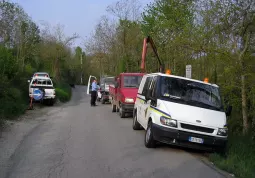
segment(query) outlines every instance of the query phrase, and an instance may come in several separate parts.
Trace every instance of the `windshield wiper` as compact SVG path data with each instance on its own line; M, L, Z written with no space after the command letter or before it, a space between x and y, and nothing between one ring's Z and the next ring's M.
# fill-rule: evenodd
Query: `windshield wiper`
M201 102L193 100L188 100L187 102L195 103L201 105L205 106L211 109L215 109L219 111L221 111L221 108L220 107L212 106L212 105Z
M124 87L131 88L137 88L137 86L133 86L129 85L131 86L126 86Z
M170 98L177 99L182 99L182 98L177 96L171 95L169 95Z

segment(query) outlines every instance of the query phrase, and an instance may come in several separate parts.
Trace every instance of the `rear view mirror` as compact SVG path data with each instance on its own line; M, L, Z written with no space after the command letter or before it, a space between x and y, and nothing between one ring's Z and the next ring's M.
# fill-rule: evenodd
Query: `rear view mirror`
M152 90L147 90L146 94L145 95L145 100L147 101L151 99L151 94Z
M230 116L232 111L232 106L227 106L226 110L225 114L226 112L226 116Z

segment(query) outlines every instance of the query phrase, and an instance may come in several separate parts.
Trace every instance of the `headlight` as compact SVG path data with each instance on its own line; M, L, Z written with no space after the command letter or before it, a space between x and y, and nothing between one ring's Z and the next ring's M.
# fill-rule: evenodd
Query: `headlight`
M217 135L223 136L227 136L228 134L228 129L226 128L219 128L218 131Z
M161 124L166 125L172 127L177 127L177 121L173 119L162 116L161 115L160 120Z
M125 102L128 103L134 103L134 99L132 98L125 98Z

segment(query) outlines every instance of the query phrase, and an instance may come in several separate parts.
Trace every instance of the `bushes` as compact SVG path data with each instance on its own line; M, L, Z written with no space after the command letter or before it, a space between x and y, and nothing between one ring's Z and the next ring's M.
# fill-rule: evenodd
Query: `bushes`
M241 178L255 178L255 149L255 142L252 138L245 136L230 136L229 140L228 149L226 157L221 156L217 154L212 154L210 157L211 161L213 161L218 167L227 171L235 174L236 177Z
M22 94L22 93L19 89L15 88L9 88L4 94L3 96L2 94L0 105L0 117L10 119L21 114L25 112L27 106L26 103L27 100L24 100Z
M56 97L62 102L65 102L69 100L70 99L70 95L62 89L58 88L55 89L56 93Z
M67 84L65 83L57 83L55 84L56 90L55 88L56 93L56 97L62 102L66 102L70 100L72 93L71 87Z

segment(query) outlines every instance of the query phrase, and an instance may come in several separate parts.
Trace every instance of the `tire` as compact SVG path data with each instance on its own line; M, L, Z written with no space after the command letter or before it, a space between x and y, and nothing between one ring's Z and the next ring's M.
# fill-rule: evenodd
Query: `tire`
M222 156L226 156L227 148L227 147L225 144L223 147L219 148L218 148L214 151Z
M152 127L152 123L151 120L148 124L148 126L145 133L145 137L144 144L145 142L145 147L150 148L155 148L156 146L156 142L153 137Z
M133 123L132 121L133 125L133 130L141 130L141 126L137 120L137 115L136 111L133 115Z
M49 106L53 106L54 105L54 101L55 100L51 99L49 101Z
M112 102L112 112L116 112L116 104L115 106Z
M125 117L125 113L122 108L121 105L121 103L119 109L119 114L121 118L124 118Z
M104 101L103 96L101 102L103 104L105 104L105 99Z

